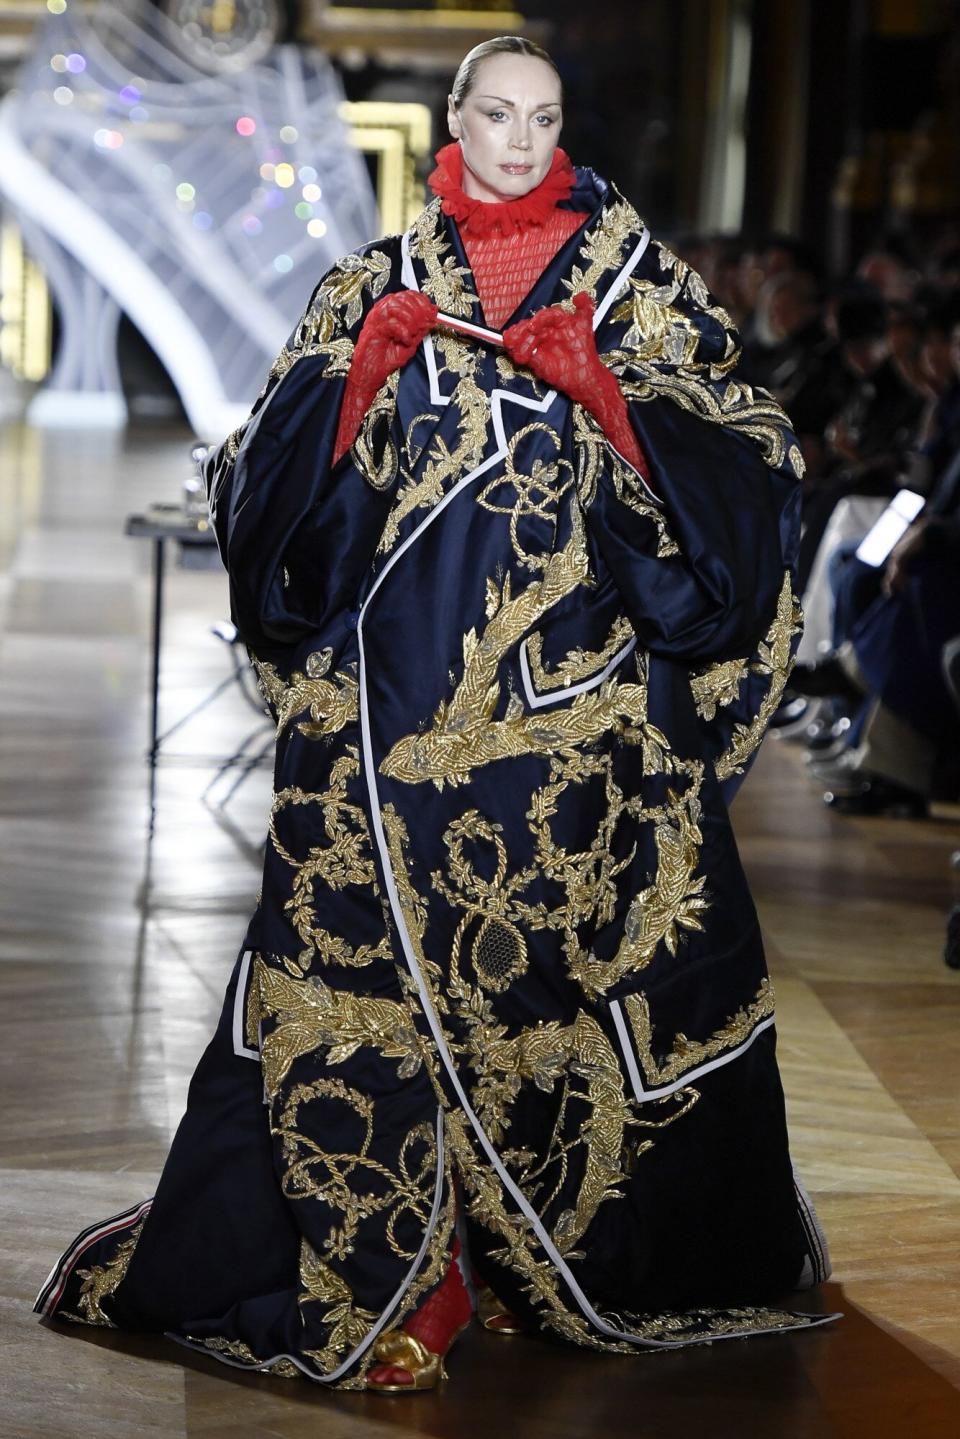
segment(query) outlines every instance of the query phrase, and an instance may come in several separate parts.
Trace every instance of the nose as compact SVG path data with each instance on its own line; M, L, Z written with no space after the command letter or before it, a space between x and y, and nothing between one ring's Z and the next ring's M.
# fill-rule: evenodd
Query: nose
M513 135L510 147L525 151L531 149L531 142L530 137L526 133L520 132Z

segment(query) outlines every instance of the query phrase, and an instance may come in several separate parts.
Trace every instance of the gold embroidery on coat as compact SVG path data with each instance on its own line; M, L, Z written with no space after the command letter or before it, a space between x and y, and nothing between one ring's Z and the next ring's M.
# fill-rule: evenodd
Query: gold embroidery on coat
M569 651L554 670L546 670L542 658L542 636L538 630L529 635L526 642L530 671L537 693L544 693L557 688L564 688L594 676L606 667L618 651L622 649L633 635L633 629L626 616L618 616L614 621L607 639L599 651L589 651L579 648Z
M115 1327L114 1323L105 1313L102 1307L103 1301L113 1294L125 1277L145 1222L145 1215L117 1246L113 1254L104 1265L76 1270L76 1277L82 1281L78 1301L79 1315L62 1314L62 1317L96 1326Z
M351 449L351 457L361 475L376 491L388 490L397 476L398 462L397 449L390 432L396 408L399 372L393 372L377 393L363 419ZM375 458L375 441L378 428L385 436L380 461Z
M545 434L559 455L562 445L555 429L543 422L534 422L519 429L510 439L503 462L503 471L488 482L477 496L477 503L489 512L509 516L509 537L514 554L523 567L536 571L546 568L556 530L559 501L574 483L573 465L562 459L546 461L538 457L533 460L528 474L517 467L517 450L533 434ZM537 537L537 552L529 551L520 537L519 529L522 521L540 519L548 529Z
M261 1061L267 1093L274 1096L296 1059L317 1049L325 1048L325 1063L332 1066L343 1062L364 1045L374 1047L385 1058L399 1059L398 1077L407 1079L418 1071L421 1062L419 1042L404 1004L333 989L316 976L301 981L269 965L258 955L255 960L255 982L258 988L260 1013L276 1018L276 1024L261 1040Z
M474 378L479 353L452 338L435 335L434 346L443 363L440 374L450 371L460 376L450 402L458 417L456 444L451 451L442 436L434 433L427 442L430 446L426 461L421 464L424 446L417 438L417 428L426 423L438 424L438 418L433 413L417 415L408 426L401 469L404 481L397 494L380 539L378 553L387 553L396 543L403 520L417 509L432 508L439 503L450 484L479 464L486 443L490 408L490 399Z
M301 1377L300 1371L294 1363L287 1359L279 1359L272 1362L259 1360L247 1344L238 1340L229 1340L221 1336L202 1337L187 1335L186 1337L190 1343L202 1346L214 1353L223 1355L277 1377L292 1379Z
M321 285L318 294L321 304L344 311L344 322L347 328L352 328L360 321L363 311L363 291L369 289L372 299L377 299L385 290L390 278L392 267L390 259L382 251L374 250L366 255L349 254L342 258Z
M753 1000L734 1015L719 1029L704 1041L691 1040L683 1033L676 1033L671 1052L659 1061L652 1053L653 1029L648 1002L645 995L638 993L625 996L624 1002L634 1039L636 1051L646 1078L652 1087L670 1083L698 1065L746 1042L762 1020L773 1015L775 1004L774 990L770 980L764 978Z
M613 203L606 206L594 228L586 232L577 257L578 264L572 265L569 278L562 280L562 287L573 296L584 291L594 296L601 278L609 271L621 269L624 259L625 246L629 238L643 230L642 222L634 209L619 196Z
M347 798L348 781L359 774L359 755L355 746L347 746L346 751L329 769L330 789L321 793L307 792L293 785L274 793L269 828L270 843L282 860L294 870L290 897L283 906L305 947L295 962L284 957L284 966L296 976L309 968L315 954L326 964L360 967L391 956L386 934L374 945L352 946L343 936L335 935L317 922L314 886L319 881L335 891L350 885L368 886L376 895L378 891L365 810ZM279 837L278 819L288 807L315 806L320 808L327 845L312 844L303 860L292 854Z
M411 254L423 261L428 275L422 289L434 300L441 311L453 316L469 319L478 297L466 288L465 277L470 274L469 268L458 265L444 230L439 199L434 199L420 214L414 224L414 236L411 246Z
M769 685L762 702L750 724L737 724L729 748L716 761L716 775L723 780L740 771L758 746L769 723L780 702L793 665L792 638L801 631L803 617L799 601L793 592L789 572L783 582L774 619L750 666L750 673L769 676Z
M735 701L748 671L749 660L744 658L717 662L691 674L690 683L698 715L709 721L715 717L718 707L724 707Z
M309 709L311 721L298 724L298 731L310 739L332 734L357 720L358 683L354 675L339 671L333 680L311 677L298 671L292 673L289 680L284 680L273 665L251 656L263 696L276 715L278 738L295 717ZM316 656L310 655L307 662L308 671Z

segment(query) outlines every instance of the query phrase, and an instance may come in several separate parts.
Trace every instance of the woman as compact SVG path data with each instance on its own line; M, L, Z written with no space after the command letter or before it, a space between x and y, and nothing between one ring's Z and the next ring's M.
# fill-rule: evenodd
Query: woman
M445 1352L471 1316L454 1227L500 1321L599 1349L634 1351L822 1322L765 1305L827 1272L822 1238L790 1168L762 944L725 805L779 700L800 620L791 587L801 460L779 409L731 379L737 338L693 271L655 241L616 190L558 150L562 90L551 60L533 44L509 36L477 47L461 65L449 103L452 144L439 154L432 200L409 231L347 257L323 279L246 425L212 458L207 479L235 615L277 719L277 767L262 895L154 1200L84 1233L60 1261L37 1303L45 1315L161 1331L232 1363L354 1388L421 1389L438 1382Z

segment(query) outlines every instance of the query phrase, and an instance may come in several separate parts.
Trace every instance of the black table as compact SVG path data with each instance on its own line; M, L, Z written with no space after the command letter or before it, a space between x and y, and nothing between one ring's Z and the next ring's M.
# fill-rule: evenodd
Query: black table
M151 710L148 758L150 769L150 824L152 829L155 812L156 794L156 768L163 737L159 735L160 663L162 632L165 561L165 550L168 540L178 543L185 553L216 550L216 538L206 517L190 517L181 505L154 505L146 514L131 514L125 520L124 533L134 538L151 541L153 546L153 590L151 652Z

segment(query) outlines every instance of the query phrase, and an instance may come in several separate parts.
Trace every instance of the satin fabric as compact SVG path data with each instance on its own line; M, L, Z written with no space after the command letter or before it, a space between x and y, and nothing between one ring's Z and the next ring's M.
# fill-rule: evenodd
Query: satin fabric
M800 1279L825 1273L823 1245L790 1164L763 945L727 813L785 681L800 624L789 578L797 548L799 452L773 401L736 384L737 336L694 272L654 240L620 195L586 169L565 204L588 215L512 319L587 289L597 305L597 348L620 376L654 481L650 492L585 413L508 363L494 339L439 330L380 393L350 454L329 465L350 351L371 303L401 286L425 288L445 314L485 327L457 228L434 200L409 232L347 258L322 281L247 424L208 463L211 506L236 618L278 720L277 774L261 896L152 1207L84 1232L56 1266L37 1307L56 1317L164 1331L232 1363L358 1386L382 1328L397 1324L443 1275L458 1203L473 1263L504 1300L550 1338L624 1352L797 1327L817 1320L770 1304Z

